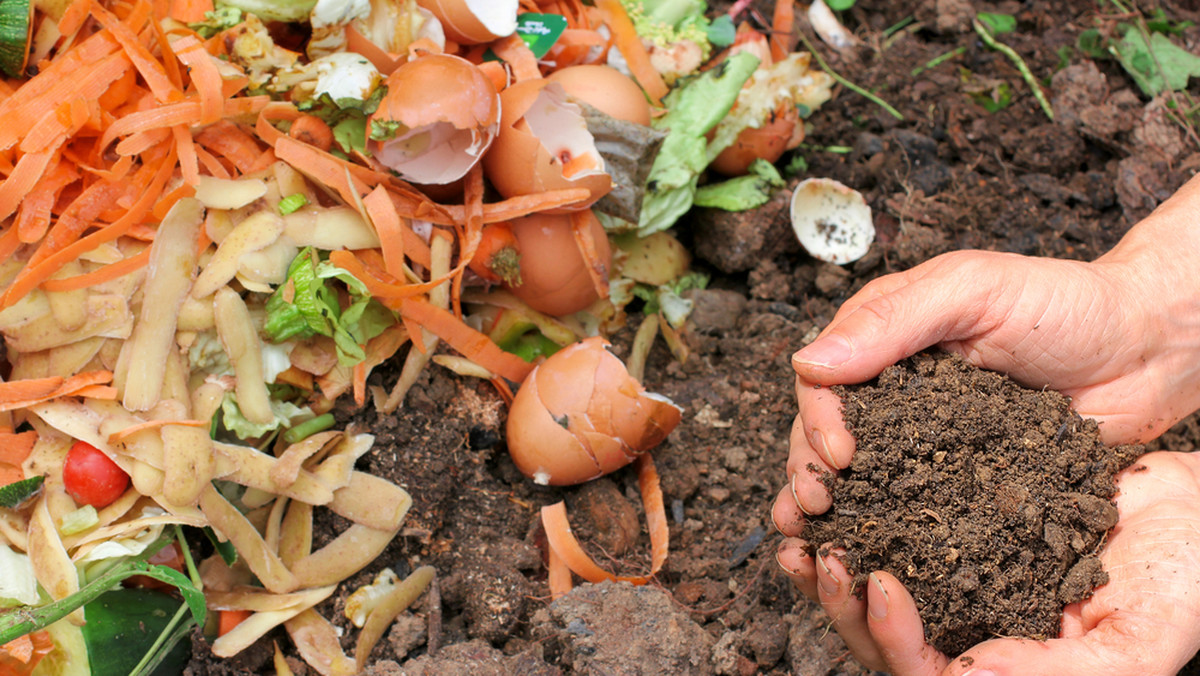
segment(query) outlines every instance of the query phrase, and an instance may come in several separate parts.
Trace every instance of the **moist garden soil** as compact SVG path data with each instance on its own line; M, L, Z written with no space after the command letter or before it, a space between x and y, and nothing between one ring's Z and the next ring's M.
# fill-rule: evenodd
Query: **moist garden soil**
M843 560L860 595L868 573L883 569L896 575L917 600L928 642L950 656L998 635L1044 639L1058 636L1063 605L1090 597L1093 588L1109 581L1097 556L1108 530L1117 523L1114 475L1144 452L1142 446L1104 446L1095 420L1083 420L1069 408L1068 399L1053 391L1026 389L1001 375L975 368L957 355L922 353L889 368L868 384L833 388L842 399L845 423L856 439L856 452L849 468L837 476L812 465L830 488L833 506L824 514L811 517L803 536L807 541L845 550Z
M787 190L753 213L696 210L674 229L695 256L694 267L713 275L708 289L693 294L696 308L685 336L691 355L681 364L659 342L648 361L644 384L684 407L683 422L654 453L666 499L672 546L666 566L652 585L584 584L555 603L549 599L537 511L546 504L566 499L575 532L594 559L620 574L641 574L649 566L649 547L632 469L579 487L556 489L532 485L510 463L503 443L504 405L490 387L431 365L395 416L347 407L338 411L340 424L359 424L376 435L376 446L359 465L410 490L415 502L403 530L378 560L350 579L319 610L340 627L349 654L359 633L341 615L347 594L388 566L402 576L421 564L438 570L436 590L398 620L374 651L368 674L414 674L863 674L818 607L796 593L774 563L777 536L769 518L771 501L786 482L787 437L796 411L789 357L830 321L839 304L870 280L954 249L973 248L1089 260L1105 251L1200 167L1200 147L1171 117L1167 99L1147 100L1116 62L1089 58L1074 47L1085 29L1115 30L1120 17L1102 15L1097 1L991 2L923 0L907 3L860 0L842 18L863 44L841 55L816 39L801 17L800 28L837 72L896 106L903 121L846 88L812 115L806 144L795 152L805 167L791 182L810 176L832 177L862 192L873 211L878 239L865 259L844 267L820 263L802 253L787 224ZM197 639L188 674L271 673L272 640L280 644L297 674L310 674L280 629L232 660L215 660ZM969 21L975 10L1015 15L1017 29L999 37L1023 57L1054 105L1055 121L1047 119L1011 60L981 44ZM1189 451L1200 445L1200 424L1192 417L1150 446ZM1170 19L1200 21L1194 2L1157 2ZM347 526L319 509L317 547ZM617 355L626 356L638 318L635 311L627 328L612 337ZM1200 28L1193 26L1173 37L1184 49L1200 54ZM1030 429L1056 434L1063 421L1060 407ZM770 18L774 2L757 0L751 10ZM396 373L375 373L375 383L390 388ZM922 435L941 433L932 420Z

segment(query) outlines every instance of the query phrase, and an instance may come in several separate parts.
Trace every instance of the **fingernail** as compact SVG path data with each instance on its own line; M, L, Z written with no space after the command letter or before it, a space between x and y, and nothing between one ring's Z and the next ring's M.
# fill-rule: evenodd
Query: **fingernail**
M997 674L990 670L978 669L974 669L967 672L961 676L997 676Z
M825 557L818 556L816 560L823 575L818 575L818 583L822 590L826 595L833 596L838 593L840 586L840 582L827 565L825 561Z
M799 475L793 475L790 486L793 498L798 508L801 512L807 516L811 516L811 514L806 511L799 498L796 488L796 482Z
M850 359L853 354L853 346L844 337L837 334L831 334L819 339L798 351L792 358L795 364L825 368L836 368Z
M830 468L834 470L839 469L838 465L835 463L827 445L824 434L819 429L812 429L809 439L810 443L813 447L822 457L828 464Z
M888 613L888 605L889 601L887 593L878 577L872 572L868 577L870 585L867 592L868 600L868 607L870 615L877 620L882 620L886 618Z
M780 559L780 554L793 552L798 549L801 557L807 556L807 551L797 542L788 540L784 540L778 546L775 555L777 563L781 569L793 574L796 574L797 569L785 565Z

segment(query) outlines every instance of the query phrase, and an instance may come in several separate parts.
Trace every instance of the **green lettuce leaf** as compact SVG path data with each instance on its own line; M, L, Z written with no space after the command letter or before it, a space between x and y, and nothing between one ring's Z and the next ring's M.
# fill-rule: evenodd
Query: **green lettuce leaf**
M697 190L694 201L695 206L719 208L729 211L742 211L756 208L768 202L774 189L783 187L785 183L775 166L759 157L749 166L750 174L718 183L706 185Z
M670 93L664 101L668 112L653 123L656 128L667 130L668 135L654 162L649 176L638 227L642 236L670 228L692 205L699 177L707 165L707 141L705 136L728 112L733 105L741 88L758 66L759 58L742 51L721 64L684 82Z
M332 337L337 347L339 362L346 366L354 366L365 359L364 345L396 322L395 314L373 298L364 284L347 271L323 260L312 247L302 250L289 267L287 282L279 287L267 301L264 332L273 342L282 342L294 338L305 338L317 335ZM345 287L350 302L344 309L341 305L339 289L334 284L335 280Z

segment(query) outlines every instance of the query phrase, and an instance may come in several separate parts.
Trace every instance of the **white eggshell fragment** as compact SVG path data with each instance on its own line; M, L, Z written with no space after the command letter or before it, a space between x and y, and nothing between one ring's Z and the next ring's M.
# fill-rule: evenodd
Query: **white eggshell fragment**
M814 178L805 180L798 184L793 193L790 211L793 228L801 244L815 259L837 264L845 264L858 260L867 253L876 235L870 208L860 193L833 179Z

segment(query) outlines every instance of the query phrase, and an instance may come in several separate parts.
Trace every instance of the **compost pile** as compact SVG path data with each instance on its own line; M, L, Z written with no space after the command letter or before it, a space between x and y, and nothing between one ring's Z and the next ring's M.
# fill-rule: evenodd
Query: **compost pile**
M851 466L839 476L828 480L834 504L827 513L811 518L804 536L808 541L845 549L845 562L860 589L870 571L883 570L896 574L917 600L929 643L951 656L998 635L1042 639L1057 637L1063 606L1087 597L1108 579L1097 557L1106 533L1117 521L1114 475L1144 451L1140 446L1107 447L1100 441L1096 422L1071 412L1068 399L1052 391L1026 389L1001 375L975 368L956 355L921 353L885 370L877 379L861 386L837 387L847 425L858 445Z

